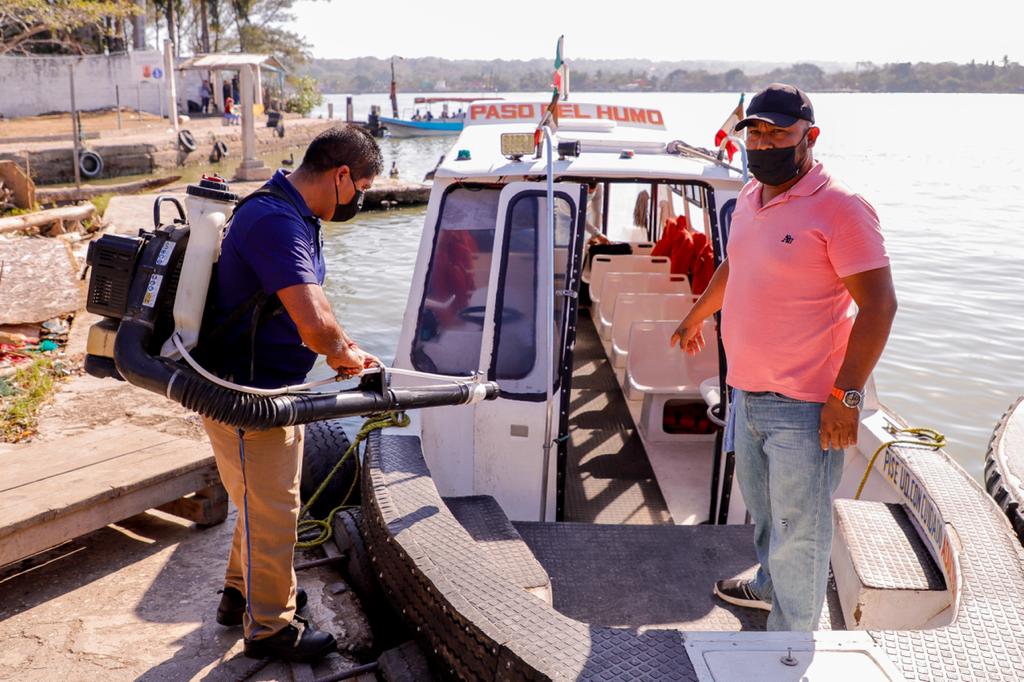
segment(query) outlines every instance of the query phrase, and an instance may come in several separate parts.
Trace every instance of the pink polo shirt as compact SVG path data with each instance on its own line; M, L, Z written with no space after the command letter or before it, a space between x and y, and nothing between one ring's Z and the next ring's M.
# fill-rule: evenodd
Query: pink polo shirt
M751 181L740 192L732 218L727 252L730 268L722 310L722 332L728 363L728 384L742 390L777 392L795 399L825 403L843 361L854 316L851 296L840 279L854 274L887 266L889 262L876 212L869 203L830 176L818 162L794 187L761 206L761 182Z

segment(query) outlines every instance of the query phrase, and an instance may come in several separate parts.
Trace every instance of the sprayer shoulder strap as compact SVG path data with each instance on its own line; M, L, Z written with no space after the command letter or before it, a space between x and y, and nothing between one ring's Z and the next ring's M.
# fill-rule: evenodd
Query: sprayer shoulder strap
M281 188L269 182L248 195L239 200L235 206L231 218L232 221L242 206L253 199L262 196L272 196L282 200L295 209L301 216L301 212L287 192Z
M215 348L235 339L244 331L248 332L250 352L255 341L256 326L267 317L280 311L284 307L277 295L259 289L238 306L203 337L202 341L207 348ZM298 209L288 194L282 189L269 182L240 200L235 206L228 224L228 228L241 207L250 200L260 196L272 196L281 200ZM248 325L241 325L243 320L248 320Z

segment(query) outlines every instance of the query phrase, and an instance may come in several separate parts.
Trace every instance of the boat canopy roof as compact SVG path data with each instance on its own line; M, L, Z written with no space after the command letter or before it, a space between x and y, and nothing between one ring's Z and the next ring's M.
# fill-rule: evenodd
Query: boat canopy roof
M554 165L556 177L569 177L701 181L716 187L738 190L744 184L739 171L713 159L667 151L674 146L675 139L667 132L662 112L658 109L586 102L559 103L559 123L553 143L579 141L581 152L578 157L555 158ZM516 160L502 155L501 136L507 133L533 133L549 103L488 100L478 100L469 106L463 131L435 173L436 178L492 180L503 177L545 176L546 164L545 158L535 159L531 153Z
M477 101L479 101L479 98L469 97L415 97L414 102L416 104L428 104L446 102L460 102L467 103ZM500 98L494 98L495 101L502 99Z

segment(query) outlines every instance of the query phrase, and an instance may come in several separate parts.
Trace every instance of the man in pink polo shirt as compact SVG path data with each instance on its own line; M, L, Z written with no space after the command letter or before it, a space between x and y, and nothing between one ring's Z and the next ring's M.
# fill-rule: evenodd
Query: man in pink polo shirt
M741 190L732 219L726 256L703 295L682 322L671 341L692 354L704 346L701 323L719 309L732 398L727 446L735 449L738 481L755 526L754 539L760 567L754 580L719 580L713 592L727 603L770 610L769 630L816 630L826 591L832 535L831 497L841 478L844 448L856 444L863 389L886 343L897 306L887 255L877 215L869 203L829 175L822 164L813 160L813 149L820 133L809 98L796 87L775 83L751 99L746 116L735 128L746 130L750 170L756 179Z

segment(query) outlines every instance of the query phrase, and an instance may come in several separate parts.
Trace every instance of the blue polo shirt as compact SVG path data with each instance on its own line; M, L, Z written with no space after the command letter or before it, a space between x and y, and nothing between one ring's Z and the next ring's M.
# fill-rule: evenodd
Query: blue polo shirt
M322 250L321 222L309 209L301 195L288 180L286 171L278 170L268 183L284 191L291 200L287 202L275 196L259 196L248 201L235 213L223 241L217 268L216 314L217 325L260 290L270 295L295 284L323 284L326 270ZM230 343L238 348L222 348L219 371L237 382L261 388L274 388L303 381L314 364L317 354L304 346L295 323L282 307L257 327L252 379L250 381L250 320L240 323Z

